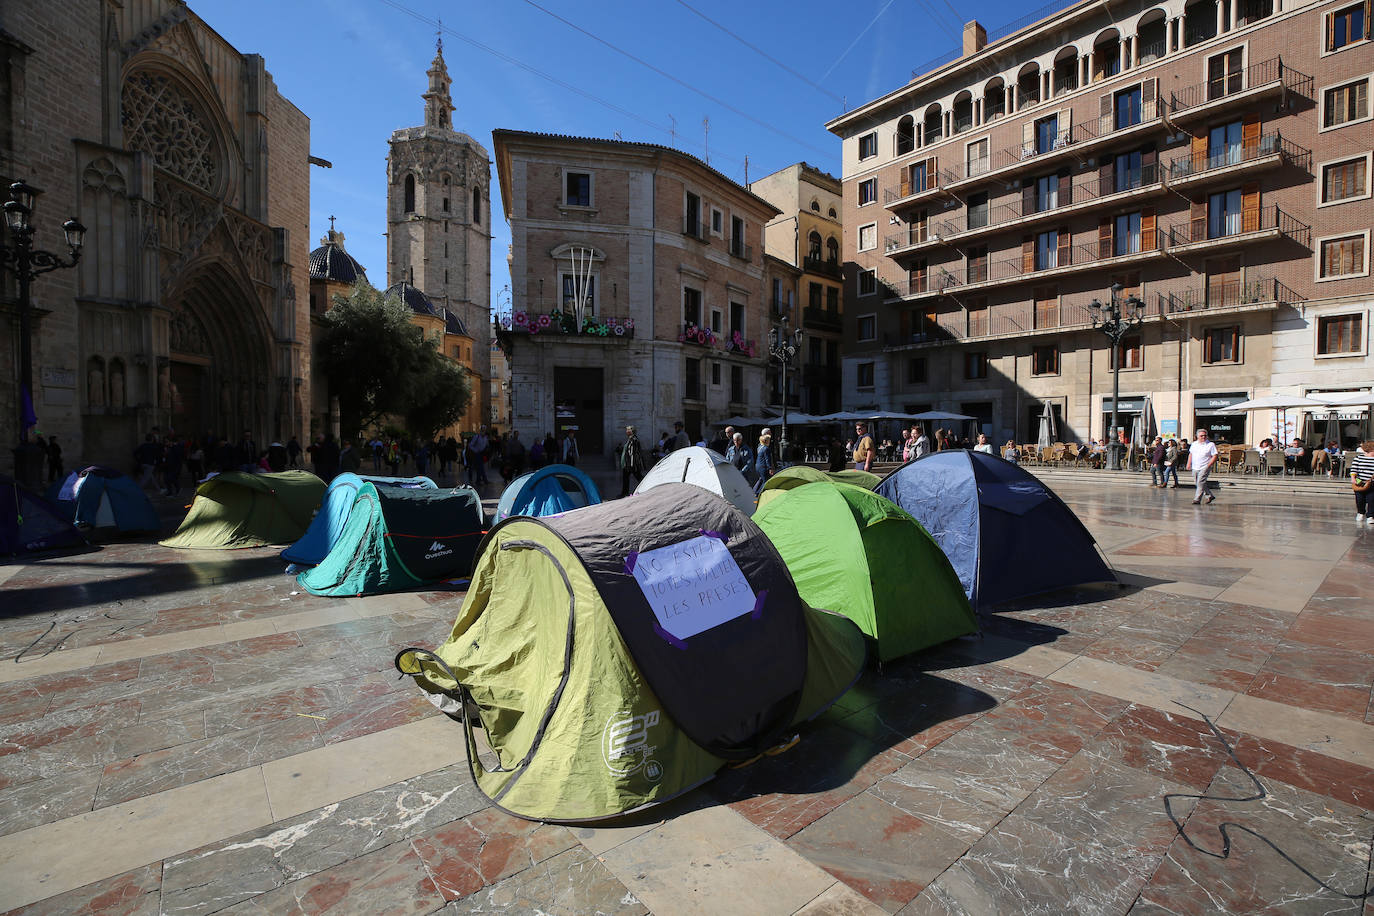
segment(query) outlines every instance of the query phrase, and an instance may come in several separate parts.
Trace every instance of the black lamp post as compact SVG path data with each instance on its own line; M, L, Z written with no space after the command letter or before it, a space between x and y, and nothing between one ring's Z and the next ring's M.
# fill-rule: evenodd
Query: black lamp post
M781 367L782 425L782 432L779 444L778 465L787 460L788 452L788 395L787 376L790 365L801 349L804 331L799 327L789 332L789 319L785 315L781 320L781 327L775 326L769 330L768 343L770 357L778 361Z
M1105 306L1095 298L1090 304L1093 327L1102 331L1111 342L1111 356L1113 371L1113 391L1111 425L1108 441L1108 455L1109 467L1115 471L1121 468L1121 446L1118 433L1118 406L1119 402L1120 342L1133 330L1140 325L1143 319L1143 302L1133 295L1123 300L1120 295L1125 287L1118 283L1112 285L1110 303Z
M10 184L10 200L3 204L4 218L13 241L0 248L0 266L15 276L18 286L20 325L20 364L18 402L19 442L14 450L16 478L30 486L37 486L41 479L44 456L35 444L29 442L28 431L33 418L32 403L33 382L30 285L35 277L56 269L74 267L79 260L85 227L73 217L62 224L70 257L68 261L53 253L33 248L34 228L30 220L40 191L20 181Z

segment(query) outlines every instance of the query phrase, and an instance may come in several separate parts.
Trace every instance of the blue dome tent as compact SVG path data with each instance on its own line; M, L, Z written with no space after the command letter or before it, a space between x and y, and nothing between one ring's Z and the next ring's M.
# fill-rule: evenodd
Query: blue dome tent
M344 472L334 478L325 494L322 504L302 537L282 552L281 557L289 562L305 565L318 565L338 541L346 526L358 492L364 483L369 482L379 487L397 487L405 489L437 489L436 484L427 477L396 478L392 477L364 476Z
M90 466L78 472L72 472L62 481L53 483L45 495L57 510L76 525L94 528L117 528L120 532L143 531L158 532L162 526L159 516L140 486L130 477L116 470L101 466Z
M0 474L0 556L82 546L86 544L84 537L69 521L61 517L50 503L20 486L14 479Z
M1117 581L1085 526L1052 490L1020 467L995 456L963 449L931 453L892 472L876 488L877 493L896 503L923 525L947 556L976 611L981 611L1009 600L1088 582Z
M514 515L544 517L587 506L600 504L602 500L596 485L585 473L573 466L561 464L554 464L524 475L511 482L500 498L493 523Z

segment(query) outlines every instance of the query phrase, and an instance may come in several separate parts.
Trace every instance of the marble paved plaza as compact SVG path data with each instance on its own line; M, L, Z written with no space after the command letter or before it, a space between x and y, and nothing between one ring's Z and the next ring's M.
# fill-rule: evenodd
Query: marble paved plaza
M644 819L598 828L530 824L496 811L470 783L460 731L391 670L397 648L442 642L463 595L433 591L363 599L321 599L301 592L270 550L189 553L136 542L0 568L0 910L35 914L458 913L956 914L1374 913L1367 901L1374 834L1374 528L1355 529L1350 502L1232 490L1210 507L1192 507L1189 491L1055 480L1122 574L1126 586L1082 588L1004 607L985 620L985 633L869 673L788 752L726 775Z

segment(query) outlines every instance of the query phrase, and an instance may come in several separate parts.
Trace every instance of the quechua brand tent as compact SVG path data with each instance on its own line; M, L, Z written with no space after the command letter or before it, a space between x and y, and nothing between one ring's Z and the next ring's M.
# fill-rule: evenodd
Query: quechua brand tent
M48 489L47 497L54 506L77 525L95 528L115 528L122 532L137 531L159 531L161 523L156 511L142 489L131 477L108 467L92 466L68 474L65 480L56 482Z
M316 566L300 574L296 580L313 594L331 596L357 596L399 591L468 575L484 528L480 496L470 487L440 490L398 488L365 481L359 487L346 526L327 556Z
M308 471L295 470L277 473L253 474L235 471L218 474L198 486L189 512L174 534L160 544L176 548L231 549L289 544L299 539L308 528L313 514L321 504L327 485L319 478Z
M820 470L807 465L795 465L778 472L766 482L758 498L758 505L760 509L784 492L811 483L848 484L871 490L883 479L878 475L855 469L832 472Z
M889 474L875 491L898 504L924 526L946 554L975 610L980 611L1008 600L1088 582L1116 581L1086 527L1049 487L1016 465L992 455L965 450L952 450L929 454Z
M877 657L883 662L978 630L977 621L956 574L936 543L914 518L890 501L866 489L841 483L783 489L754 515L754 521L767 534L786 563L803 601L844 614L875 642Z
M483 542L466 599L448 640L436 650L407 649L396 660L440 708L463 720L474 779L481 791L506 811L535 820L578 821L609 817L671 798L709 779L727 761L746 760L793 738L795 726L826 709L859 675L866 655L862 635L846 618L809 608L801 599L779 555L757 526L731 505L696 486L664 485L637 496L554 517L512 517L494 527ZM472 715L479 718L496 760L479 758Z
M746 515L753 515L756 503L754 491L742 473L720 454L704 447L692 446L671 452L652 467L636 488L636 494L642 494L656 487L672 483L688 483L704 489L726 500Z
M0 475L0 555L12 555L81 546L86 543L80 532L47 501L23 488L11 477Z
M520 476L509 484L499 500L495 515L497 522L513 515L521 515L538 517L552 515L591 505L599 504L602 500L597 486L584 472L573 466L564 464L553 464Z
M429 478L424 476L403 478L358 475L350 473L341 473L330 482L321 506L302 537L281 553L282 557L289 562L305 565L314 565L321 562L341 536L353 507L358 490L363 482L370 482L379 487L397 487L407 489L437 489L437 485Z

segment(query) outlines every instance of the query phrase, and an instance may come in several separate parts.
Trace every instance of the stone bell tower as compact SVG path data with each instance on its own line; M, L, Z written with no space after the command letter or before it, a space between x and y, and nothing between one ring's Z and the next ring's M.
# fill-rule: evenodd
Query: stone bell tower
M423 126L399 129L391 135L387 169L388 190L387 285L408 281L425 294L432 303L459 317L474 340L470 367L474 404L480 405L479 417L486 418L490 369L490 250L491 246L490 159L487 149L470 136L453 129L451 86L440 37L428 74Z

